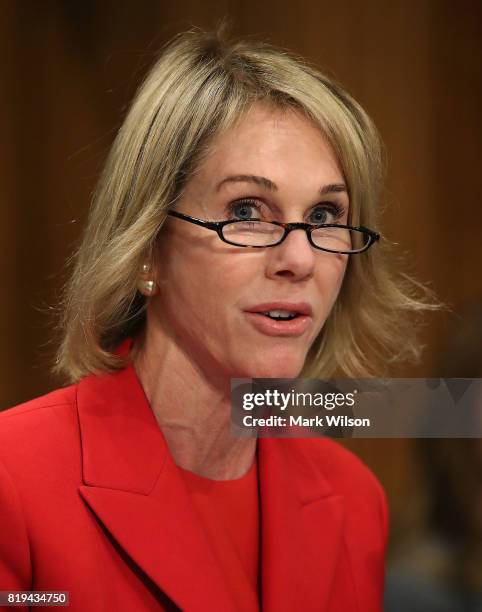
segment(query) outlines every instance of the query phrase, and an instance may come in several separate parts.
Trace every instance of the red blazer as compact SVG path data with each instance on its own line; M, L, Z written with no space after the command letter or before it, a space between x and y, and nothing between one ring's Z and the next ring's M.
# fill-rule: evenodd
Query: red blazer
M189 501L188 494L132 366L117 373L84 378L80 383L51 393L0 414L0 590L69 590L71 612L172 610L181 609L190 612L232 612L240 610L223 581L223 570L210 550L210 544ZM261 575L262 609L266 612L376 612L381 610L387 523L384 493L372 473L351 453L330 439L263 439L259 440L259 476L261 495Z

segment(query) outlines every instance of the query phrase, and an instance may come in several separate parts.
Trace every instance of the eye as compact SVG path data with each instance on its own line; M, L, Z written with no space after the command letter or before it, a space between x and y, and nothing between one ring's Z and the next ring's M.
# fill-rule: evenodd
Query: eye
M317 224L334 223L344 215L345 209L339 204L335 202L332 202L317 206L310 214L310 223Z
M230 203L228 207L229 217L238 220L246 220L259 218L260 206L255 200L245 199Z

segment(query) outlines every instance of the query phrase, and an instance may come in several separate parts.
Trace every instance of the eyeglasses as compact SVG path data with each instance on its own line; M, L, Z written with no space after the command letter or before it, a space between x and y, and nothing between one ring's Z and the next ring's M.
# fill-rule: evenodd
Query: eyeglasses
M283 223L275 221L247 220L229 220L216 222L198 219L177 211L169 211L169 215L217 232L220 239L226 243L240 247L264 248L276 246L283 242L291 231L300 229L305 231L309 242L314 248L329 252L343 254L355 254L364 252L380 238L380 234L362 226L358 227L336 224Z

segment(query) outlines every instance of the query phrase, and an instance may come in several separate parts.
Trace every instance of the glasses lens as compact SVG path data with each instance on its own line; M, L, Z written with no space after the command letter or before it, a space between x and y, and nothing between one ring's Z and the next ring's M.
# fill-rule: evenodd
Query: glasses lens
M355 253L364 250L369 241L369 236L362 231L340 227L326 227L313 230L312 235L312 239L316 246L332 252Z
M243 246L269 246L277 243L283 235L284 229L277 225L268 222L258 221L242 221L228 224L223 227L223 237L230 242L236 244Z

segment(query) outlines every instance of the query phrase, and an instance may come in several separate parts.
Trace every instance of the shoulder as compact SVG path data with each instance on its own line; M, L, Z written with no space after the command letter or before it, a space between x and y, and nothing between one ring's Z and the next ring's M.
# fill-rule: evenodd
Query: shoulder
M71 385L67 387L58 389L47 394L0 412L0 434L7 431L9 435L14 431L20 434L22 432L26 434L37 428L51 428L65 420L66 413L76 405L76 399L77 385Z
M58 455L68 454L68 449L74 449L79 440L76 401L77 384L57 390L19 405L0 412L0 458L4 463L19 469L28 465L45 463L50 460L58 461L63 458Z
M3 532L0 541L0 556L4 562L0 564L0 577L5 587L14 590L28 590L32 583L32 546L50 516L57 520L56 507L61 508L67 503L71 505L70 497L76 490L75 486L80 480L80 448L76 412L76 387L71 385L4 411L0 412L0 515Z
M344 489L348 485L351 487L361 484L376 489L381 489L381 486L377 478L367 465L355 454L346 448L340 443L330 438L324 437L319 438L311 438L303 441L310 446L310 452L313 458L319 462L319 467L323 471L325 476L332 484L336 488Z
M388 506L385 493L378 479L368 466L357 456L338 442L326 437L321 438L312 438L303 440L313 460L325 478L330 484L334 494L342 495L348 503L346 507L354 509L359 517L364 514L372 516L381 523L385 540L388 536Z
M44 416L43 411L56 406L68 405L72 405L75 401L77 385L70 385L70 386L58 389L39 397L10 408L5 409L0 412L0 427L7 426L7 423L15 423L10 419L19 419L22 424L26 424L29 420L42 419Z

